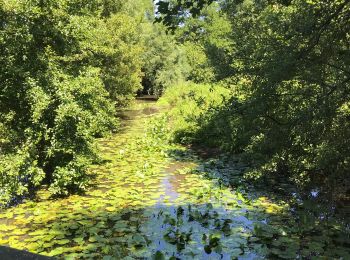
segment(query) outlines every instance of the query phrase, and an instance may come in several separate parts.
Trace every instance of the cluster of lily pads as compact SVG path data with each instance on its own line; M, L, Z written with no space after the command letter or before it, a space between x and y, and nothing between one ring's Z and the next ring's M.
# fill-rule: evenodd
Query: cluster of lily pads
M84 194L61 198L52 199L47 191L43 190L38 193L37 198L0 212L0 244L44 255L67 259L249 259L276 258L290 259L301 258L332 258L345 259L350 258L349 232L338 221L320 219L307 215L302 215L300 210L292 213L291 206L286 202L275 203L270 199L241 182L240 174L245 166L236 159L223 156L215 159L202 159L189 149L170 142L167 127L167 118L165 114L156 115L148 113L151 104L139 104L121 132L99 142L99 147L103 163L91 166L90 172L93 179L91 189Z

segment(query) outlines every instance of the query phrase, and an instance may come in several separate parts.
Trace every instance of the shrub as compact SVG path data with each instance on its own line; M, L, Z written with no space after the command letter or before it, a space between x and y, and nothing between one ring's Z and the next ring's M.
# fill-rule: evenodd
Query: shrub
M215 112L222 107L226 98L230 95L230 91L222 86L216 85L185 83L187 84L178 85L168 88L159 101L159 104L163 105L167 105L171 107L170 117L172 118L171 123L171 127L175 140L182 143L197 142L203 142L209 145L218 144L218 139L214 138L221 130L214 125L210 130L203 132L201 130L211 119Z

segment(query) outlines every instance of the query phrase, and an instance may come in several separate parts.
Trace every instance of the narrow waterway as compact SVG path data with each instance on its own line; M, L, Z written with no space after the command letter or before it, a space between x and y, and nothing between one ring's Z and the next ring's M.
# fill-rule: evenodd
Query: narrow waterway
M92 185L86 193L61 199L50 199L49 192L42 190L35 201L28 201L0 213L0 244L38 254L67 259L267 259L350 259L350 246L348 230L337 220L321 218L315 214L310 205L306 211L302 211L303 204L297 209L281 199L259 192L240 183L240 172L245 166L237 160L223 156L201 158L200 154L178 145L169 143L165 124L166 118L153 100L139 100L131 109L122 111L120 115L123 119L120 132L98 142L102 163L91 166Z

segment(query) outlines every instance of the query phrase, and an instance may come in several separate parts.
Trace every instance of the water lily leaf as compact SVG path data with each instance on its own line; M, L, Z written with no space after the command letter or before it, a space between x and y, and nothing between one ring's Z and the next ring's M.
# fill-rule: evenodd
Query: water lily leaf
M71 241L67 239L63 239L61 240L56 240L55 242L60 245L64 245L69 243Z
M207 254L211 254L212 252L212 247L211 249L210 245L206 245L204 246L204 250Z
M44 243L41 245L44 249L49 248L51 248L55 243L55 241L50 241L52 242Z
M0 245L4 245L8 243L8 240L2 239L0 237Z
M73 241L79 244L85 243L84 242L84 237L77 237L73 239Z
M276 248L272 248L271 251L271 253L281 258L286 259L295 259L297 256L297 251L295 249L291 248L287 247L289 248L285 248L285 250Z
M30 229L27 228L25 229L19 229L15 230L10 234L18 236L21 235L27 234L28 230Z
M81 258L81 254L77 253L72 253L64 256L65 260L73 260Z
M8 225L0 224L0 231L5 231L3 232L7 231L11 231L16 229L16 226L12 225Z
M106 210L109 212L114 212L118 210L114 207L106 207Z
M212 210L213 208L213 207L212 203L207 203L206 205L207 209Z
M48 256L56 256L61 255L67 251L67 249L62 247L58 247L54 249L48 253Z
M97 242L98 238L97 240L97 236L91 236L93 237L89 237L88 241L92 243Z
M71 224L70 226L69 224L69 229L74 230L75 230L79 228L79 225L77 224Z
M134 244L134 245L138 246L142 246L146 245L146 241L144 237L143 236L139 234L135 234L132 238L132 240Z
M230 251L230 255L232 259L235 257L237 257L243 253L243 251L239 248L235 248L231 250Z
M118 231L122 231L130 229L129 228L128 223L124 221L119 221L114 225L113 229L114 227L114 230Z
M219 233L214 233L216 234L211 234L209 237L209 244L211 247L215 247L218 246L219 242L221 238L221 234Z
M164 254L160 251L157 251L154 256L153 259L156 260L165 260L166 259Z

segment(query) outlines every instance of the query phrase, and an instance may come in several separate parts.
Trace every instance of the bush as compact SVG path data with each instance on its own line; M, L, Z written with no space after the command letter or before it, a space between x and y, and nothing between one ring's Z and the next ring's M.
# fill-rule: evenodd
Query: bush
M0 80L1 84L0 95L0 206L13 202L16 198L30 195L45 182L54 195L64 195L84 189L87 183L87 165L96 158L94 150L94 139L105 134L115 127L115 117L116 104L124 104L133 97L140 86L141 64L140 53L142 45L140 40L137 20L123 12L125 1L90 1L89 5L82 4L80 0L74 1L61 0L55 1L18 1L12 0L8 1L0 0Z
M313 185L327 189L335 195L349 193L350 143L349 119L350 81L350 54L348 45L350 24L348 2L344 0L336 1L304 0L288 1L254 1L221 1L220 10L226 14L231 26L229 38L230 44L223 40L223 48L219 48L210 55L210 49L205 51L220 80L235 90L220 109L211 115L204 126L202 117L197 117L195 110L185 117L194 120L189 125L202 125L196 130L205 142L208 133L220 133L215 135L219 144L226 144L226 150L243 153L253 167L247 176L255 178L275 176L290 180L301 186ZM185 4L179 3L159 4L162 15L159 20L168 25L180 20L186 24L186 18L198 14L199 10L190 6L199 1L190 1ZM202 10L203 15L195 22L204 24L206 11ZM205 29L194 26L195 31L206 33ZM211 131L219 124L224 130ZM205 0L202 4L212 2ZM193 136L191 129L189 136Z
M2 183L1 202L8 201L10 197L24 195L40 185L44 179L52 185L53 194L64 194L84 188L86 184L86 165L96 158L94 151L94 136L100 136L109 131L115 124L113 103L108 100L108 95L101 80L100 81L98 69L88 68L77 77L71 77L61 72L54 67L48 70L47 78L51 80L49 85L43 86L36 84L31 80L31 86L27 91L28 111L29 117L24 132L23 141L16 144L17 138L12 142L11 147L1 156L0 167L0 172Z
M167 105L171 107L170 117L172 118L171 123L171 127L175 140L182 143L199 142L203 142L208 145L218 145L218 139L214 137L221 132L220 127L212 126L211 130L205 131L201 130L210 122L212 117L224 104L225 99L230 96L230 91L222 86L216 85L199 84L191 83L185 83L187 84L178 85L168 88L159 101L159 104L163 105Z
M147 34L145 37L145 50L142 56L144 62L143 67L144 76L143 77L143 83L145 90L147 90L149 94L153 94L159 96L169 87L185 81L189 73L190 68L189 66L182 46L177 44L174 37L166 33L164 28L156 23L156 26L152 25L151 21L143 28Z

